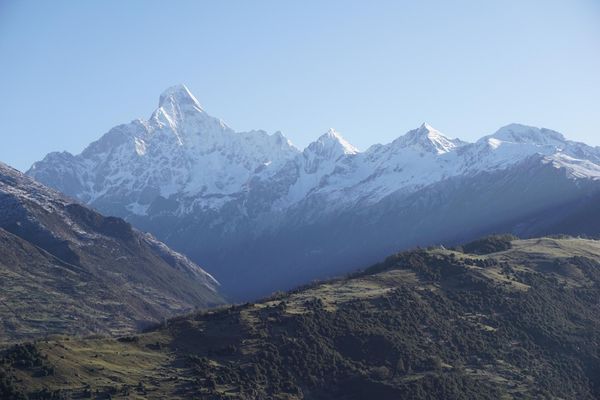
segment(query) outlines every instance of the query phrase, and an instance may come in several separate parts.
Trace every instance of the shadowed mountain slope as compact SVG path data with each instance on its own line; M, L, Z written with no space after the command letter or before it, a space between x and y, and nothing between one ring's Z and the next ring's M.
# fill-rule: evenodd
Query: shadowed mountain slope
M199 307L206 307L224 303L218 292L218 283L198 266L147 234L140 233L120 218L103 216L36 182L4 164L0 164L0 316L0 342L56 334L124 333L156 321Z
M570 140L553 130L512 123L472 143L450 138L426 123L386 144L376 144L361 152L332 128L301 151L279 132L268 134L263 131L237 132L207 113L184 85L166 89L150 117L114 127L79 154L52 152L26 172L33 178L87 204L105 214L122 217L140 229L145 230L202 265L222 283L222 290L236 300L253 299L318 278L333 276L373 262L395 251L417 245L460 242L491 233L508 231L523 235L542 235L564 231L578 233L576 219L587 220L585 200L600 194L600 149ZM584 232L600 234L599 224L587 224Z

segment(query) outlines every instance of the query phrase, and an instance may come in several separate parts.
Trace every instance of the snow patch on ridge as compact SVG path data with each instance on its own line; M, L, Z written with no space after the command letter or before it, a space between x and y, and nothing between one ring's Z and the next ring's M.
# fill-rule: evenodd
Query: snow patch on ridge
M360 204L372 204L396 192L409 193L449 178L508 168L536 154L552 158L554 164L566 166L577 177L595 177L600 164L600 150L580 143L568 141L559 132L517 124L508 125L474 143L449 138L426 122L388 144L372 146L362 153L332 128L300 152L280 131L270 135L263 131L235 132L222 121L207 114L185 85L178 85L167 89L160 95L158 107L147 120L138 120L114 128L76 156L66 153L51 153L44 160L33 165L28 174L43 182L92 205L116 204L135 215L146 215L150 212L171 215L186 215L204 210L218 211L230 203L242 215L285 211L302 204L321 204L323 208L337 209Z
M457 139L449 139L440 132L427 123L424 123L417 129L410 131L396 140L395 142L398 147L409 148L413 148L418 151L432 152L441 155L450 152L459 147L464 143Z

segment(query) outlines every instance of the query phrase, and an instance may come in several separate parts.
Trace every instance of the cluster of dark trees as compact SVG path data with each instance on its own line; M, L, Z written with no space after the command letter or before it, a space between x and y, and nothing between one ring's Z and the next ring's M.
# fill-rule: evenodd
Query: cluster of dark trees
M163 351L166 344L183 359L194 380L182 380L180 391L198 399L255 398L357 399L371 398L386 399L497 399L506 395L516 398L563 398L600 399L600 263L594 259L579 257L549 261L524 260L519 268L482 255L510 248L512 236L495 236L465 245L461 251L482 256L461 258L451 253L419 249L397 254L347 279L376 279L384 284L394 270L412 271L418 280L388 281L388 290L375 298L358 297L342 300L328 292L329 298L309 297L301 304L291 298L292 294L303 294L304 287L289 294L279 293L258 305L244 304L173 319L157 328L168 331L172 343L151 345L153 350ZM18 345L4 352L0 361L0 398L22 400L7 372L11 368L23 368L39 372L50 367L34 345ZM136 346L139 338L130 335L119 340ZM60 398L51 392L35 394L36 398ZM491 268L504 279L493 279L484 273ZM311 288L318 294L319 284L312 284ZM142 387L136 389L140 394L146 390Z
M337 303L335 311L326 310L320 298L310 299L303 304L306 313L286 313L288 295L276 294L271 306L252 311L259 319L248 328L239 314L252 305L230 308L219 313L196 315L197 320L220 324L235 333L226 346L206 349L203 344L189 362L196 372L198 396L212 399L224 396L219 388L236 388L238 398L275 398L282 394L313 399L343 398L494 399L508 393L516 398L549 397L592 399L600 397L600 320L597 301L600 296L600 265L595 260L579 257L561 261L580 271L587 283L573 288L560 284L555 273L544 273L536 270L518 271L507 264L485 259L476 259L467 261L482 268L497 267L506 277L529 285L529 290L519 290L485 277L456 257L421 250L398 254L353 277L358 278L393 269L409 269L419 276L419 284L399 284L381 297ZM477 244L480 254L490 248L505 248L502 238ZM240 350L250 340L256 350L250 354ZM488 376L499 376L509 382L501 385ZM193 349L193 337L187 329L186 336ZM197 340L210 340L204 331ZM177 332L176 322L170 329Z

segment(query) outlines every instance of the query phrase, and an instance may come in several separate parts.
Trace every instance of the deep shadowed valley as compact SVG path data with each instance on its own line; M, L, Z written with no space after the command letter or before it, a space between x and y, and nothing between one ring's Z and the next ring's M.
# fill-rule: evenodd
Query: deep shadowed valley
M597 200L600 195L600 148L570 140L554 130L511 123L471 143L447 136L426 123L386 144L375 144L361 152L332 128L301 150L280 132L270 133L259 130L238 133L221 120L208 114L184 84L165 89L150 117L114 127L80 153L54 152L32 165L26 174L106 214L122 217L136 227L151 234L207 269L222 284L221 291L235 301L247 301L308 282L354 271L401 249L438 244L454 245L496 232L509 232L525 238L560 233L599 235Z

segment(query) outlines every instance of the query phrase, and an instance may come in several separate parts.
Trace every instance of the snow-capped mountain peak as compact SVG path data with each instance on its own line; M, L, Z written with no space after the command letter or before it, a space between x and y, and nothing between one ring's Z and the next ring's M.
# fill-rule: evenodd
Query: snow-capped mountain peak
M327 165L331 166L324 169L329 170L339 160L344 157L358 154L359 150L342 137L335 129L331 128L315 141L309 144L303 151L304 161L304 168L307 173L311 174Z
M314 142L307 147L307 151L324 156L334 157L336 158L342 155L350 155L359 153L359 150L342 137L341 134L331 127L327 132L322 135Z
M498 140L498 141L532 145L543 146L548 145L555 146L564 144L566 140L562 134L558 132L544 128L540 128L515 123L504 126L493 134L485 138Z
M397 139L394 143L400 147L412 147L424 151L440 155L452 151L464 143L457 139L451 139L447 137L427 123L423 123L419 128L410 131Z
M207 114L198 101L185 85L175 85L165 90L159 97L159 105L152 115L149 121L153 128L161 129L166 127L171 130L175 131L177 138L181 145L186 141L182 133L193 134L193 135L207 131L216 132L230 129L224 122Z
M180 85L175 85L168 88L160 95L159 100L159 107L169 107L174 105L178 105L179 107L186 106L192 107L202 111L202 108L198 101L185 85L179 84Z
M427 122L423 122L419 128L419 129L423 129L429 132L435 132L439 133L439 131L438 131L429 124Z
M554 131L515 124L506 126L474 143L449 138L426 123L389 143L372 146L361 153L332 128L301 151L280 133L270 134L264 131L237 132L207 114L185 86L176 86L164 92L152 117L115 127L80 154L53 153L27 171L34 178L108 214L124 217L167 240L200 260L208 259L220 272L225 271L231 284L243 286L246 280L257 281L255 270L245 268L246 256L257 266L267 260L272 275L281 277L323 258L324 254L349 254L370 237L372 247L384 239L392 247L416 244L425 237L455 241L457 232L487 229L515 220L512 216L552 209L576 198L575 189L600 191L600 149L567 140ZM314 241L303 247L296 246L305 237ZM276 267L289 260L285 270ZM337 239L348 233L350 241Z
M185 86L177 85L165 90L160 97L159 104L149 120L137 120L114 128L80 154L54 153L34 165L28 174L43 182L109 213L124 216L173 215L182 216L206 211L237 209L246 217L271 210L287 210L304 202L325 201L333 208L358 204L373 204L394 193L409 193L453 177L506 169L534 155L551 156L560 152L575 160L587 160L600 166L600 151L585 145L569 141L557 132L515 124L509 125L473 144L449 138L426 122L388 144L373 146L362 153L333 129L329 130L301 151L279 132L272 134L262 131L236 132L218 119L208 115ZM577 177L594 169L586 165L577 164ZM554 164L568 164L565 157L552 159Z

